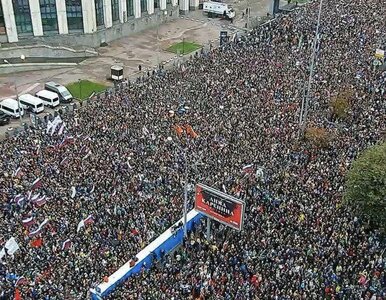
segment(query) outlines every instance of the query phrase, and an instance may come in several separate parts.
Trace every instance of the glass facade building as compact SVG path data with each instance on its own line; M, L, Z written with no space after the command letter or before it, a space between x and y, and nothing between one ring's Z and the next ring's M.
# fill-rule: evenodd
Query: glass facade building
M95 0L95 6L96 22L97 27L105 25L104 24L104 15L103 0Z
M112 21L115 22L119 20L119 0L111 0L112 12Z
M147 12L147 0L140 0L141 14L142 12L142 14Z
M43 29L44 32L58 32L58 23L57 18L56 1L54 0L40 0L40 10Z
M27 33L31 33L33 32L31 16L30 8L29 4L29 0L12 0L13 7L16 25L17 32L20 34Z
M134 15L134 6L133 1L135 0L127 0L127 16L129 17L133 17Z
M159 17L153 19L152 15L174 17L178 16L177 12L178 10L177 1L190 1L188 0L0 0L0 43L13 43L18 42L22 39L28 40L32 37L42 37L47 36L47 42L57 42L49 39L54 39L58 36L63 36L63 44L68 44L72 46L71 35L77 38L76 42L82 44L83 42L87 45L91 44L95 45L98 40L107 39L115 39L120 36L127 35L140 29L152 26L153 21L149 22L148 15L154 20L159 21ZM111 32L107 30L102 39L101 31L112 27L118 29ZM97 38L85 36L85 40L82 39L81 34L90 35L96 34ZM128 27L124 27L126 22L130 23ZM68 39L63 35L70 35Z
M83 30L83 20L82 5L81 0L66 0L66 8L67 18L68 28L70 32L76 30Z
M2 5L0 1L0 35L5 34L6 34L5 25L4 16L2 8Z

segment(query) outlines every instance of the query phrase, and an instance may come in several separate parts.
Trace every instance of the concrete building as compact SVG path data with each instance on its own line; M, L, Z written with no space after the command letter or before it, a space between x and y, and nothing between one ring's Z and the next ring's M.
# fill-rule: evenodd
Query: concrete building
M111 41L131 34L178 17L179 13L186 13L191 9L198 8L199 0L0 0L0 43L42 43L68 45L98 46L102 43Z

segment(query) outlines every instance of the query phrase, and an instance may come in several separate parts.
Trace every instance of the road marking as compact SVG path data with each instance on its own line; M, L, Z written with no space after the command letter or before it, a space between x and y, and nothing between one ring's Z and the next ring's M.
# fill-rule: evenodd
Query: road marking
M40 83L36 83L34 84L28 88L22 91L21 94L25 94L36 88L36 87L40 85Z
M20 92L19 91L19 95L25 94L30 92L30 91L34 89L38 86L40 85L40 83L36 83L32 85L26 89ZM13 95L6 97L1 97L0 100L4 100L4 99L16 97L15 93L14 95Z

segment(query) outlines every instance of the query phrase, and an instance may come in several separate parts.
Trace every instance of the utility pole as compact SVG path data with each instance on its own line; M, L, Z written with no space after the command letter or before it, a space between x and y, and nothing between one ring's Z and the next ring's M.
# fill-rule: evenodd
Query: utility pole
M160 11L158 11L157 16L158 17L157 24L156 34L157 36L157 68L160 69L160 55L159 38L159 30L161 19L160 15Z
M301 135L303 135L305 131L307 120L309 105L312 81L314 73L314 68L316 56L316 51L318 43L319 37L319 31L321 15L322 8L322 4L323 0L320 0L318 16L315 37L313 45L313 52L312 50L310 69L307 88L305 95L302 100L302 108L304 107L301 112L300 119L301 120L300 125Z
M187 224L188 194L188 168L189 168L187 156L187 146L183 148L176 144L170 136L166 140L174 145L182 152L184 161L184 189L183 210L183 229L184 237L187 238Z
M18 103L19 116L20 120L20 125L22 125L23 124L22 119L22 113L21 109L20 100L19 98L17 86L16 79L14 79L14 84L16 96L16 99ZM9 60L4 59L3 61L12 67L14 66L8 61ZM24 62L25 57L26 56L22 55L20 57Z
M82 96L81 83L81 79L78 79L79 87L79 96L80 100L82 100Z
M250 15L251 9L249 5L249 1L248 0L248 5L247 10L248 14L247 12L247 29L249 29L250 25Z

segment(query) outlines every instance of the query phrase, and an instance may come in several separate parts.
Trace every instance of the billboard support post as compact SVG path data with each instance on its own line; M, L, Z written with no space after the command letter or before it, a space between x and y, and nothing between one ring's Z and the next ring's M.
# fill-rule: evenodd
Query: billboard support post
M183 216L184 222L183 224L184 238L187 238L187 211L188 193L188 163L186 153L186 149L185 147L183 154L184 152L185 170L185 176L184 193Z
M207 219L207 240L210 241L211 239L211 230L210 228L211 224L211 220L208 216Z

